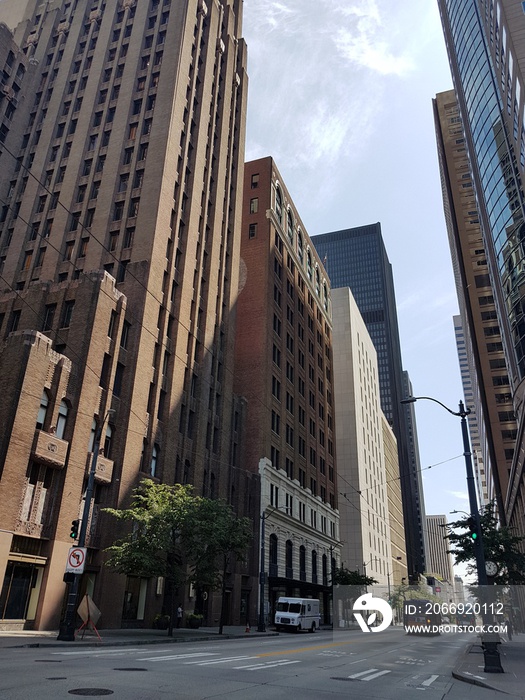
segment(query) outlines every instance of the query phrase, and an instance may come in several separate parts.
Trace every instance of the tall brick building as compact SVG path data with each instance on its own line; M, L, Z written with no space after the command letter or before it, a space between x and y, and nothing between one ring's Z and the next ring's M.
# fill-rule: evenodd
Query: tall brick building
M261 478L261 524L264 518L264 573L269 575L264 597L272 612L279 594L321 598L324 622L330 619L330 590L332 562L339 559L339 521L335 459L335 434L332 341L332 315L329 280L272 157L245 163L240 285L237 307L237 336L235 354L235 392L246 399L246 432L248 436L243 463L245 468L259 473Z
M3 70L0 109L0 385L2 390L0 452L0 623L57 628L65 589L63 582L71 522L81 512L94 435L111 408L114 412L104 426L103 453L97 468L95 496L87 532L88 560L82 584L101 609L103 626L148 624L162 605L162 581L119 576L104 569L102 551L116 536L114 521L100 511L104 506L126 506L131 491L145 475L169 483L192 483L199 495L226 497L244 515L250 501L242 497L250 475L238 470L243 403L233 396L234 307L238 282L246 97L246 48L241 36L242 0L98 0L68 1L6 0L0 8L0 66ZM244 571L228 577L229 623L235 623L250 604L250 564ZM213 602L209 602L208 618L219 616ZM189 608L188 590L180 592Z

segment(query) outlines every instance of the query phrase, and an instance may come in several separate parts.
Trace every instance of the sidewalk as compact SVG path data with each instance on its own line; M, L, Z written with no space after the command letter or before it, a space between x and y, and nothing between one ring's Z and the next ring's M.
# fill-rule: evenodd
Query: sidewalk
M525 700L525 634L515 634L511 642L504 641L498 647L504 673L484 673L484 656L479 641L467 646L465 652L452 672L453 677L462 681L508 694Z
M31 647L31 648L64 647L71 648L101 646L130 646L152 644L162 644L242 638L277 636L277 632L271 629L266 632L257 632L256 627L247 632L245 627L237 626L225 626L220 636L218 627L202 627L198 629L192 629L182 628L173 630L173 636L169 637L166 630L146 629L115 629L99 630L101 642L93 631L87 631L82 639L82 632L78 634L74 642L61 641L57 640L58 631L0 631L0 648Z

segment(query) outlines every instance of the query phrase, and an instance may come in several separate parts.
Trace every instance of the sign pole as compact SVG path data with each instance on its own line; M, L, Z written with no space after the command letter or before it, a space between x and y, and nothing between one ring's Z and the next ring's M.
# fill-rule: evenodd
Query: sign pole
M106 420L114 410L109 408L101 424L95 434L92 458L84 500L84 505L78 540L78 548L84 548L86 539L88 522L91 509L91 504L93 497L95 476L100 447L102 433ZM57 639L63 641L75 641L75 624L76 604L79 586L79 579L81 572L77 573L73 573L74 578L72 583L68 584L67 603L64 618L60 625L59 633Z

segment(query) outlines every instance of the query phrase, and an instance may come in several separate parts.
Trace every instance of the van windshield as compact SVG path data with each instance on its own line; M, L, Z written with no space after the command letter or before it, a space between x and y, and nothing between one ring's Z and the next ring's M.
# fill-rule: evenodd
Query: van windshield
M301 613L301 607L300 603L277 602L277 611L280 612Z

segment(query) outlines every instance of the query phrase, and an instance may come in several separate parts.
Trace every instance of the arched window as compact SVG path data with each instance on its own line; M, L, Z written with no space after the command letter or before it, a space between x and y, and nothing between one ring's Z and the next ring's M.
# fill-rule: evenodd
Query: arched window
M313 275L312 266L312 259L310 251L308 249L307 256L307 274L309 279L312 280L312 273Z
M275 208L277 217L280 223L282 222L282 196L281 191L279 187L276 187L275 204Z
M326 282L324 282L323 285L323 299L324 307L328 312L328 291Z
M321 291L320 286L320 275L319 270L316 266L315 275L315 285L316 293L319 297Z
M56 434L58 438L63 439L65 431L67 420L68 410L68 406L65 400L62 400L60 404L56 428Z
M311 554L312 560L312 583L317 584L318 580L317 571L317 552L313 549Z
M298 235L298 256L300 260L301 263L305 262L304 261L304 255L303 238L302 234L299 230Z
M294 227L293 217L290 208L287 213L287 233L290 241L293 245L294 235L293 233Z
M37 417L36 428L42 430L45 423L48 408L49 404L49 397L45 389L41 397L40 405Z
M328 585L328 575L327 558L326 554L323 554L322 561L322 575L323 585L326 586Z
M291 540L286 540L286 564L285 574L286 578L293 578L293 544Z
M299 554L300 574L300 581L306 581L306 551L305 546L301 545Z
M150 472L151 476L156 476L158 458L160 450L157 444L154 444L152 451L151 461L150 466Z
M278 574L278 542L276 534L271 534L269 538L269 576L276 577Z

